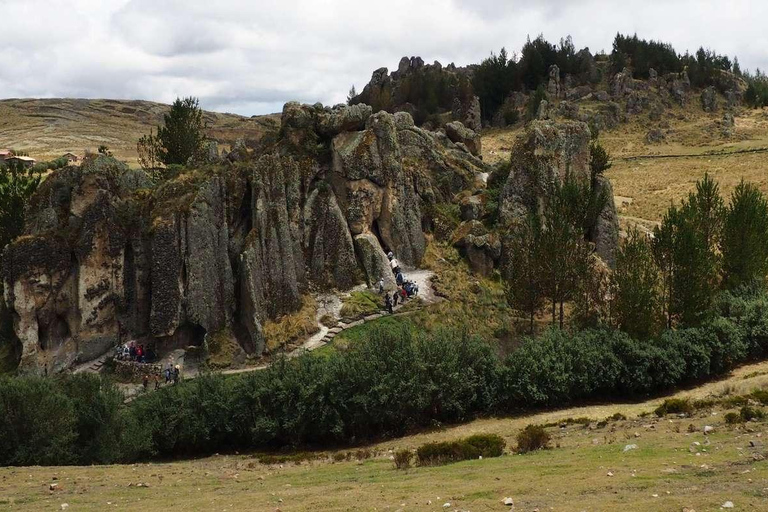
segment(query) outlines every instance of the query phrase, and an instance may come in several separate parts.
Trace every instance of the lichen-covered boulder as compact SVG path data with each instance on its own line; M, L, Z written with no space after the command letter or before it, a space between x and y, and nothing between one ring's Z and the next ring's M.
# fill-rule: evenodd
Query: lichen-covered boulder
M463 143L468 149L470 153L476 156L480 156L482 151L481 138L479 134L465 127L461 122L455 121L445 125L446 134L451 141L455 143Z
M467 260L472 270L481 275L490 276L501 256L502 244L497 234L488 231L482 223L476 220L472 220L461 224L453 236L453 244Z
M619 232L620 228L614 200L612 185L606 176L598 175L596 179L594 194L605 199L605 203L597 218L594 226L591 231L590 240L594 243L596 252L605 263L612 269L615 265L615 252L618 246Z
M700 97L701 104L704 111L709 113L716 112L718 107L717 95L717 91L712 85L702 90Z
M304 209L304 250L307 255L308 277L310 281L323 288L332 288L347 289L359 282L360 278L351 234L342 212L338 205L333 192L328 184L324 183L309 194Z
M320 134L324 136L333 136L346 131L356 131L364 129L367 120L373 112L371 106L364 104L351 105L353 106L342 105L319 114L317 129Z
M396 288L396 281L390 267L389 261L376 236L371 233L362 233L354 237L354 243L357 256L365 272L366 281L369 287L376 287L379 280L383 280L385 289L392 290Z
M590 179L589 152L590 131L585 122L570 122L556 123L549 121L533 121L517 141L512 150L512 167L500 198L500 216L503 222L513 222L525 217L529 211L541 211L544 194L556 183L561 183L569 176L584 182Z

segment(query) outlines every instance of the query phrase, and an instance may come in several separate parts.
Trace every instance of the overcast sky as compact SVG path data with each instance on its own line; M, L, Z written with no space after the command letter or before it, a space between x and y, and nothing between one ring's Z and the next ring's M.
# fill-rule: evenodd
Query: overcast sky
M177 96L197 95L205 109L249 115L281 111L283 103L292 99L330 104L343 101L352 83L361 90L377 67L395 68L402 55L420 55L424 60L461 65L477 62L504 45L510 51L519 50L528 35L544 34L551 42L570 34L577 48L609 51L616 31L671 42L679 52L694 51L701 45L738 58L743 69L768 68L768 0L646 0L600 1L389 0L376 2L335 0L0 0L0 97L64 97L142 99L169 102Z

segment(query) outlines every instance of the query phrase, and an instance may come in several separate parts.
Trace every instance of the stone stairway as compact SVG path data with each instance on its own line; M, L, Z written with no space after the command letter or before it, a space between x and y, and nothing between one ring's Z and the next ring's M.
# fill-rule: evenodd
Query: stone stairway
M101 370L111 352L109 352L104 354L98 358L82 364L77 367L73 372L74 374L86 372L91 373L99 373Z

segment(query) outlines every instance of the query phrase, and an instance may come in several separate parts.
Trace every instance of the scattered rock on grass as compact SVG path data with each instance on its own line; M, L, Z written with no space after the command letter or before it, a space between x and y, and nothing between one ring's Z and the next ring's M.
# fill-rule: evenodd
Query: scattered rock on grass
M639 448L637 444L629 444L624 447L623 452L626 452L637 449Z

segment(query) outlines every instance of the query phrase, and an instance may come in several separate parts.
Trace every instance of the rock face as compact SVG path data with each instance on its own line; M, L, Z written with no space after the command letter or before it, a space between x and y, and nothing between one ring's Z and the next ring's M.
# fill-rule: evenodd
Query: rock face
M374 285L382 276L387 286L394 285L385 250L393 250L403 265L419 265L427 245L422 228L425 205L452 197L488 171L484 164L441 133L416 128L409 114L372 113L368 105L328 107L290 103L284 107L281 131L273 148L258 157L241 147L236 160L223 160L214 170L187 169L179 176L157 184L141 173L103 156L51 173L31 199L24 235L7 247L3 259L4 299L12 315L21 355L20 370L33 373L54 372L96 357L129 340L154 345L158 352L202 344L208 334L230 333L248 353L264 352L263 322L297 310L308 289L348 288L364 281Z
M449 139L455 143L460 143L464 144L472 155L476 156L480 156L482 151L480 135L474 131L464 126L461 122L456 121L446 124L445 127L446 133Z
M589 158L590 131L585 122L566 122L557 124L549 121L532 121L524 134L520 136L512 150L512 167L500 198L500 217L503 222L512 223L525 216L529 211L542 211L544 194L556 183L562 183L568 174L577 180L586 181L590 179Z
M471 269L476 273L487 276L491 274L498 261L501 256L501 251L502 245L497 234L488 231L480 221L476 220L464 222L456 231L453 242L467 260Z
M702 90L700 98L702 107L705 112L716 112L718 107L717 94L716 90L712 85Z
M584 122L566 122L557 124L550 121L533 121L512 148L511 169L500 198L500 218L504 224L513 225L532 212L543 212L545 196L554 185L562 183L568 178L589 184L591 180L589 143L590 131ZM605 204L594 224L588 228L589 239L602 259L611 266L614 262L614 252L618 242L619 226L610 183L605 177L597 176L591 193L605 198Z
M549 69L549 77L547 87L547 93L551 99L555 99L561 97L563 91L561 86L560 73L559 67L556 65L552 65Z

